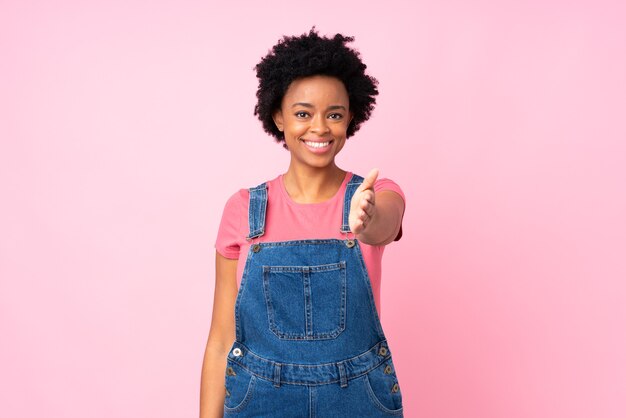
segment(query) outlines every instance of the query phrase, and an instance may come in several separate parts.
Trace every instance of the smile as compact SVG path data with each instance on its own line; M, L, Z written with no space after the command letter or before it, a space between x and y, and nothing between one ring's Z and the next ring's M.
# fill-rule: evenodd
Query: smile
M332 140L323 142L310 141L302 140L302 141L311 152L319 154L319 153L323 153L331 149L331 146L330 146L333 141Z
M330 143L330 141L322 142L318 142L304 141L306 145L316 148L322 148L328 146Z

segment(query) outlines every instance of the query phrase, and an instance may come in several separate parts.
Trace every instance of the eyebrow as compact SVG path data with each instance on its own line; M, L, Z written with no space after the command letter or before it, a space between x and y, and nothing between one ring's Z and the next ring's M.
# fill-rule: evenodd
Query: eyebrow
M309 108L314 108L314 106L312 104L303 102L300 102L293 104L291 107L301 106ZM331 105L333 106L329 106L327 110L331 110L342 109L345 111L346 110L345 106L341 105Z

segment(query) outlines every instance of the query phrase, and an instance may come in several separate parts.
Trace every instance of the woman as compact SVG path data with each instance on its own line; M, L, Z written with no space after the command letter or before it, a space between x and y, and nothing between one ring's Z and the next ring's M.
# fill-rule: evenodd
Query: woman
M226 203L216 242L216 281L212 322L203 364L200 414L202 418L227 416L254 417L359 417L402 416L402 398L389 347L379 320L380 265L384 246L401 237L401 223L404 210L404 196L399 186L389 179L377 179L378 170L374 169L364 178L338 167L335 158L347 141L371 115L375 102L377 80L367 74L358 52L345 45L354 39L337 34L332 38L320 37L313 27L309 33L296 37L283 37L256 67L259 85L255 110L265 130L290 152L291 158L287 171L271 180L237 192Z

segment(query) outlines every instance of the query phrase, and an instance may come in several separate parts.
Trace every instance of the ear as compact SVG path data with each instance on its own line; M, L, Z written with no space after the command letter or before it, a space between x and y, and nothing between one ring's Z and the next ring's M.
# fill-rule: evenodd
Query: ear
M284 128L284 123L283 118L282 109L278 109L273 113L272 117L279 131L283 132Z

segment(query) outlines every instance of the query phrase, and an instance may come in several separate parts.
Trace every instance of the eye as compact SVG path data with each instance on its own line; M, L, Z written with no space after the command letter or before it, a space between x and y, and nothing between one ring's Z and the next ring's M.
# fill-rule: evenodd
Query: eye
M309 115L308 114L308 113L304 111L299 111L295 113L295 116L298 118L303 118Z
M343 115L340 113L333 113L328 116L332 119L339 120L343 118Z

